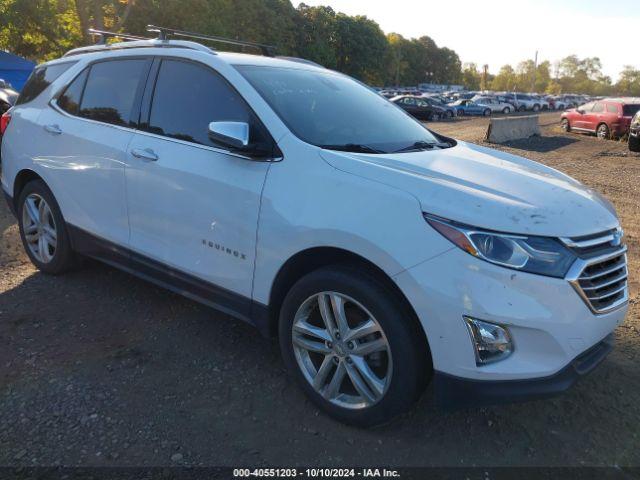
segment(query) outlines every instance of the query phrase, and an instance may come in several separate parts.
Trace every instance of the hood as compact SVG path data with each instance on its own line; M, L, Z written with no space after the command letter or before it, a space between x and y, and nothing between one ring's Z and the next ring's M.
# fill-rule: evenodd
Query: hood
M575 237L596 233L617 227L619 223L612 205L597 193L564 174L536 162L503 152L460 141L454 148L398 154L373 155L322 150L321 155L328 163L340 170L399 188L415 196L419 201L424 212L485 229L513 233L558 237L562 236Z

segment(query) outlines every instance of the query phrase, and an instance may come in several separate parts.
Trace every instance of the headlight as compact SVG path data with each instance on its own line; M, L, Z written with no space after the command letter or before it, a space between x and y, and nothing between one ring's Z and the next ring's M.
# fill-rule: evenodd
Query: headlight
M424 214L426 221L437 231L457 246L468 253L489 262L509 268L536 274L564 278L575 259L575 255L555 238L507 234L488 231L460 224L448 220Z

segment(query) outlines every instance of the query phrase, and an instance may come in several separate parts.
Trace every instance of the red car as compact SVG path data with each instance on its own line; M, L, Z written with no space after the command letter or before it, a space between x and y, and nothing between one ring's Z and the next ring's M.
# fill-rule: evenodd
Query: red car
M561 127L565 132L574 131L594 133L600 138L622 137L628 132L632 117L640 108L640 99L628 98L623 98L619 99L605 99L588 103L564 112L561 117Z

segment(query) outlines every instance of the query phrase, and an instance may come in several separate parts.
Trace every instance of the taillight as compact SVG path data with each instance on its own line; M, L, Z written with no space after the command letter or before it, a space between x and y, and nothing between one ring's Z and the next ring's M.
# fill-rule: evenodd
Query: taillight
M0 117L0 135L4 135L5 132L11 120L11 112L10 110L6 112Z

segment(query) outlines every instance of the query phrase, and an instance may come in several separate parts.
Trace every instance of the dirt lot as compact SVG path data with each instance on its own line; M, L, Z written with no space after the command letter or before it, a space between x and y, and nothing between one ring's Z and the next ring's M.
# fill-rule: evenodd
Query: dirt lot
M616 331L618 346L601 367L560 398L523 404L445 413L434 410L430 390L412 412L391 425L368 431L343 426L320 414L285 375L276 343L262 338L251 327L113 269L93 263L65 277L50 278L35 271L22 251L15 222L2 202L0 214L0 465L226 465L230 466L261 465L462 465L640 465L640 221L640 155L627 153L626 144L559 132L557 114L542 114L543 137L499 148L543 162L567 173L605 194L615 205L621 217L630 251L631 307L625 324ZM481 143L488 120L465 118L431 125L435 130L462 139Z

